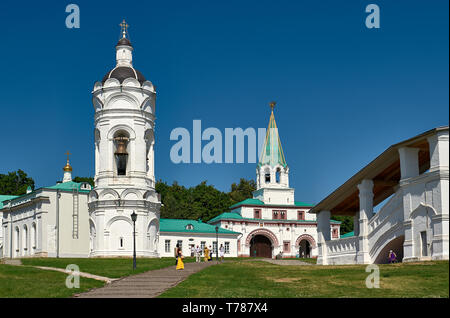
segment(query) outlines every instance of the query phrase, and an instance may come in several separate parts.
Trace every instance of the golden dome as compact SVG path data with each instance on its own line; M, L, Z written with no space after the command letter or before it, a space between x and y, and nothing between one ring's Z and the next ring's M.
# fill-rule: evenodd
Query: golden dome
M69 161L67 161L67 163L65 167L62 169L66 172L72 172L72 168L69 163Z

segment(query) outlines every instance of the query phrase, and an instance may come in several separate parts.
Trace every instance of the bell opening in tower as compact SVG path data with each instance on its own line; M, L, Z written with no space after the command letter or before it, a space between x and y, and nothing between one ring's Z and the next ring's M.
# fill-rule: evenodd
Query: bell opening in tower
M127 145L129 138L123 134L119 134L119 135L114 138L114 139L116 146L116 150L114 154L115 155L117 170L117 175L122 176L126 175L128 156L127 149Z

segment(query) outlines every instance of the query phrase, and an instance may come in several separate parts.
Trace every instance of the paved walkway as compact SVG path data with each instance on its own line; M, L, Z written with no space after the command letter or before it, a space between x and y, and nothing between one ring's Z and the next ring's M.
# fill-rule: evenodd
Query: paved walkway
M285 266L292 265L298 266L299 265L317 265L315 264L306 262L298 260L288 259L273 259L265 258L267 259L262 259L260 260L265 261L273 264Z
M112 282L106 286L88 291L84 293L74 295L74 297L83 298L152 298L158 296L168 289L177 285L192 274L212 265L217 264L214 260L210 262L192 263L185 263L185 270L175 270L175 266L170 267L157 270L148 271L143 273L122 278Z

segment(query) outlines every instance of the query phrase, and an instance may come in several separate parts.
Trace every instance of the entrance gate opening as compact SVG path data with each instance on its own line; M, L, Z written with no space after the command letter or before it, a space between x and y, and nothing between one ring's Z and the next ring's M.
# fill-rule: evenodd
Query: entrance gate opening
M253 257L257 257L272 258L272 246L271 242L266 236L262 235L257 235L252 238L252 239L250 243L250 256Z

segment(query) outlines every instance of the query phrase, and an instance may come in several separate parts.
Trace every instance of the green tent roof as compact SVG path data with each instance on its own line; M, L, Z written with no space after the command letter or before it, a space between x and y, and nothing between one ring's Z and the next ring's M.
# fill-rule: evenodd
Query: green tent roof
M277 126L275 120L274 116L273 107L271 114L264 144L262 152L259 161L258 166L268 165L272 166L280 165L286 167L287 165L282 148Z
M196 233L207 233L209 234L216 233L215 226L210 225L201 221L194 220L180 219L166 219L160 218L160 232L173 232ZM227 230L219 227L218 233L221 234L240 234L240 233Z

